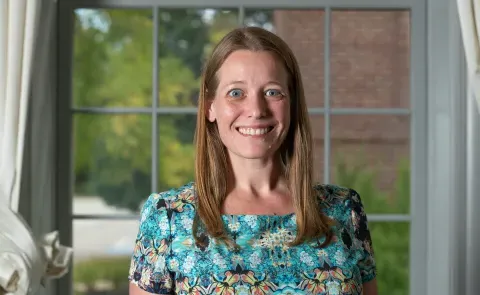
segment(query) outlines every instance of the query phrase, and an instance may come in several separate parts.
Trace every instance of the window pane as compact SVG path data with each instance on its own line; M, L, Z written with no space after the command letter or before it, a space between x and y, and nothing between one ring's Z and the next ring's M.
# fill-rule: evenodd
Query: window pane
M409 294L409 256L410 234L410 225L406 222L370 222L369 227L371 232L377 267L377 278L379 291L378 294L401 295Z
M180 114L178 115L163 115L159 116L159 167L158 190L163 191L181 186L189 182L194 180L194 151L193 138L195 130L196 120L196 115L188 114Z
M105 115L75 114L74 119L74 200L73 214L119 214L137 210L141 201L150 194L151 186L151 115Z
M73 280L73 287L76 295L111 294L128 295L128 272L130 264L130 258L133 252L134 244L138 229L138 220L113 221L99 220L73 220L73 247L74 251Z
M402 213L407 214L409 210L410 188L410 125L409 116L379 115L332 115L331 120L331 178L334 183L356 189L361 196L367 212L372 213Z
M333 11L331 29L331 93L332 107L343 108L361 107L366 108L408 108L410 104L410 15L408 11L394 10L396 11Z
M314 177L314 181L318 183L324 183L324 148L325 134L324 115L310 115L310 120L311 124L312 132L313 145L314 163L313 162L315 172Z
M115 107L124 106L139 107L150 106L152 101L152 38L153 26L151 10L101 9L97 10L87 9L77 9L75 14L74 50L73 71L73 102L75 106Z
M292 49L298 61L304 85L307 104L310 107L323 107L324 103L324 10L269 10L245 9L245 24L248 26L261 26L274 32L287 42Z
M205 9L160 9L159 14L159 92L159 104L163 106L193 106L197 104L199 90L201 69L205 59L217 42L230 30L238 26L238 15L237 10Z

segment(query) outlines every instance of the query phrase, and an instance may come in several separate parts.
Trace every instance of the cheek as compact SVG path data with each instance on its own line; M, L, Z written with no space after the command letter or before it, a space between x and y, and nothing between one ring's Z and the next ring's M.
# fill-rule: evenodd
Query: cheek
M217 122L219 124L219 128L228 128L228 126L232 124L237 116L238 111L236 111L233 107L226 105L221 105L219 104L217 110L216 108Z
M229 106L226 106L222 108L222 114L225 118L230 119L234 118L236 114L236 112L234 108Z
M272 111L277 120L281 122L284 126L286 128L288 128L290 121L290 106L288 102L283 102L272 107Z

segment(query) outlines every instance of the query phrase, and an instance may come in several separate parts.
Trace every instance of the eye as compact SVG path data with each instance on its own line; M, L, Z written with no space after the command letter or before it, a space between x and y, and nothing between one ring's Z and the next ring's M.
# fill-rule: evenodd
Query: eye
M232 97L233 98L239 98L243 97L243 91L239 89L233 89L228 92L228 96Z
M270 89L266 91L265 90L265 95L269 97L277 98L281 98L285 96L280 90L274 89Z

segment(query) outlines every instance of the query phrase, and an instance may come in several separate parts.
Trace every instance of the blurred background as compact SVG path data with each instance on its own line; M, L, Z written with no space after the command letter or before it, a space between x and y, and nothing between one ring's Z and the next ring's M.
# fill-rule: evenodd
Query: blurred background
M74 260L73 287L76 295L126 295L129 260L137 231L139 207L151 192L159 192L193 180L193 139L201 67L212 48L228 31L240 25L263 27L279 35L290 45L297 57L301 70L314 133L316 181L352 187L360 193L369 218L378 269L379 294L401 295L409 292L410 207L411 133L411 14L409 10L325 10L245 9L75 9L74 14L72 86L73 138L73 188L72 203Z

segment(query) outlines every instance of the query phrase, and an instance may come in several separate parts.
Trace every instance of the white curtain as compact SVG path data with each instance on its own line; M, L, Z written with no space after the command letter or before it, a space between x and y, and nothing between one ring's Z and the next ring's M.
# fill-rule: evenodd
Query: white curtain
M478 109L480 110L480 0L457 0L457 4L463 40L468 71L469 86L474 94Z
M22 179L24 163L25 153L33 154L25 146L28 118L31 114L31 103L37 104L42 94L31 91L39 89L39 83L45 82L45 71L39 68L50 64L39 62L48 58L45 30L53 30L53 23L55 15L56 0L0 0L0 217L0 294L32 294L38 290L42 282L47 278L56 278L65 274L72 254L72 249L59 244L57 232L48 233L36 238L31 229L30 225L25 222L18 212L19 207ZM33 173L43 173L40 168Z

